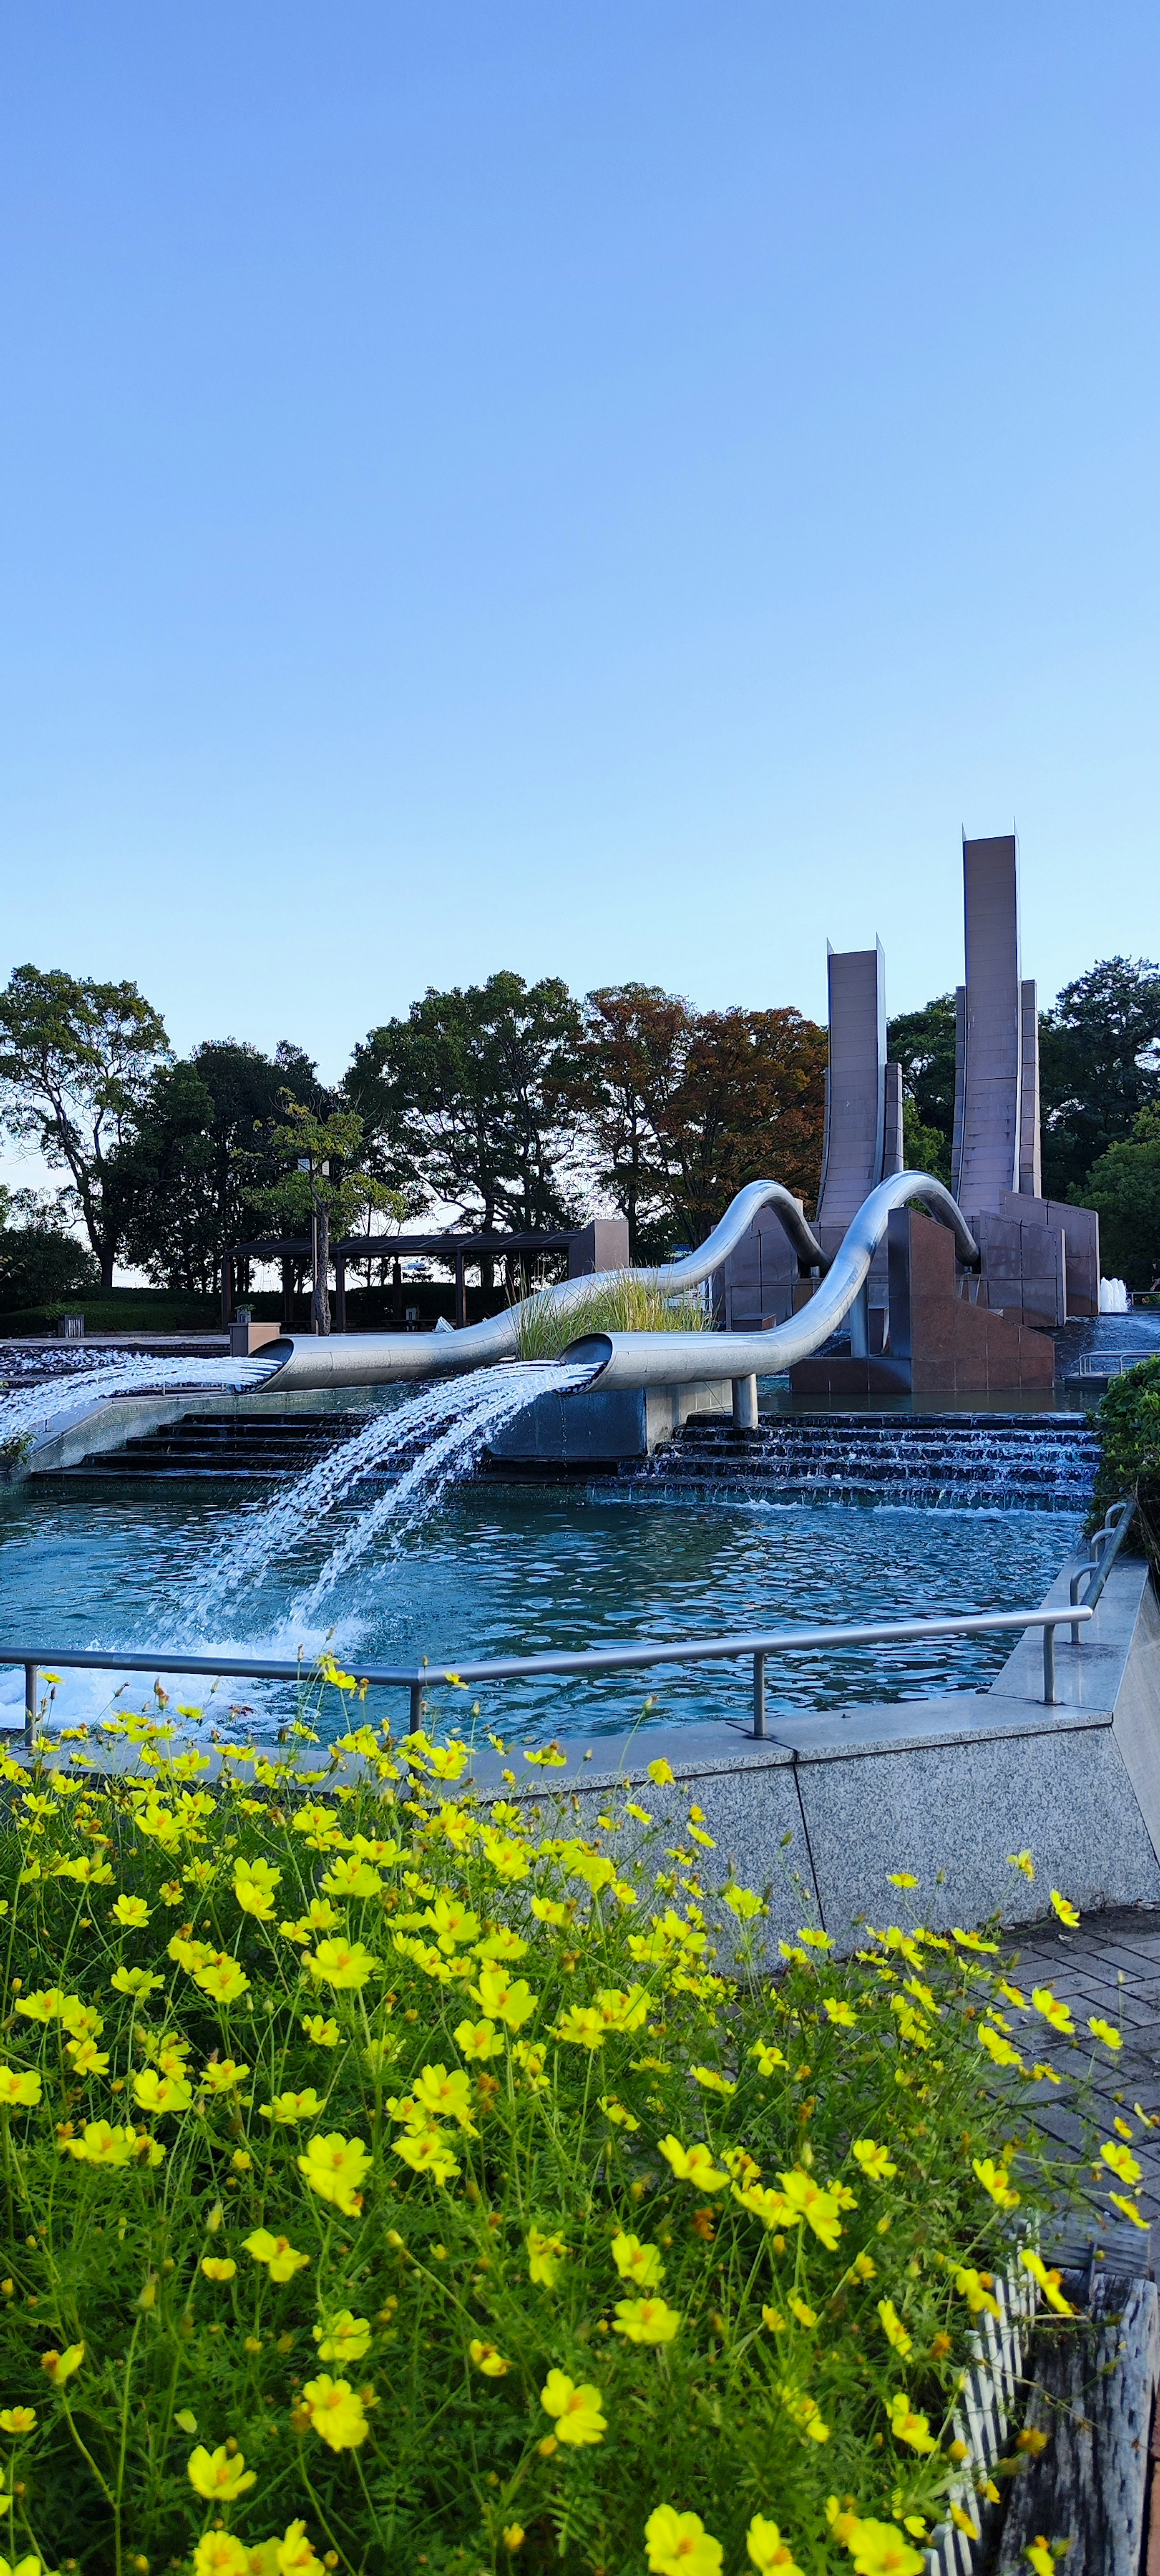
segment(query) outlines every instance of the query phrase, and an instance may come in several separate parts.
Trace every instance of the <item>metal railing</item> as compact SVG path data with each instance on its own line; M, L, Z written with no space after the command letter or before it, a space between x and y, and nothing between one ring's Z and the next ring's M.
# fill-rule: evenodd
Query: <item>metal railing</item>
M1107 1378L1124 1373L1154 1356L1155 1352L1147 1347L1124 1349L1090 1350L1079 1355L1078 1377Z
M1044 1705L1056 1705L1054 1630L1070 1625L1077 1643L1079 1624L1093 1618L1095 1605L1076 1608L1074 1603L986 1613L957 1614L869 1624L804 1627L529 1656L401 1668L363 1664L353 1678L368 1687L400 1690L409 1693L409 1731L422 1727L425 1695L438 1685L469 1685L554 1676L592 1675L657 1666L732 1660L752 1661L752 1738L766 1740L766 1667L769 1659L818 1648L841 1648L1042 1630ZM148 1656L127 1652L51 1650L38 1645L0 1647L0 1666L23 1666L25 1678L25 1746L32 1747L37 1735L40 1674L46 1668L140 1672L307 1683L323 1677L315 1664L234 1657L189 1657L160 1651Z
M1126 1536L1136 1509L1136 1500L1134 1496L1111 1506L1106 1514L1104 1524L1089 1537L1089 1554L1072 1575L1070 1581L1070 1601L1076 1606L1083 1597L1085 1605L1093 1611L1105 1586L1113 1563ZM1079 1643L1078 1626L1072 1621L1072 1643Z

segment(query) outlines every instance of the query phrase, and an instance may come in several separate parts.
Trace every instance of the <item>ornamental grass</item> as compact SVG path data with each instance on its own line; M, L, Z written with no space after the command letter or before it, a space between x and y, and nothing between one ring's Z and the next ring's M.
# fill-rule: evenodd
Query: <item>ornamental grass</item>
M588 1334L636 1331L685 1333L711 1330L713 1318L697 1291L673 1296L650 1274L628 1270L607 1274L577 1296L565 1299L550 1287L540 1290L517 1309L518 1355L522 1360L535 1361L559 1357L571 1343Z
M649 1788L594 1799L465 1795L463 1749L350 1724L317 1755L301 1721L281 1755L183 1749L162 1721L117 1720L112 1758L81 1732L31 1768L3 1759L4 2042L0 2108L9 2247L0 2292L3 2549L9 2568L237 2576L565 2570L568 2576L739 2576L750 2570L916 2576L939 2521L973 2524L985 2473L955 2436L956 2393L1000 2269L1023 2258L1056 2308L1067 2304L1035 2248L1035 2216L1063 2187L1026 2110L1038 2027L1070 2028L1064 2004L1009 1983L989 1936L868 1925L848 1962L806 1912L796 1940L770 1945L765 1893L736 1885L666 1763L653 1763ZM1115 2204L1131 2214L1138 2168L1123 2134L1102 2149Z

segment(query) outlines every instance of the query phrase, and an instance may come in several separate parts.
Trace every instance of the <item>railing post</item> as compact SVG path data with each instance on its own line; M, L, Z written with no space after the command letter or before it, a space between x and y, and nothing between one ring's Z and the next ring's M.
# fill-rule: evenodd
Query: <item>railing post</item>
M1069 1590L1070 1605L1074 1608L1078 1605L1084 1574L1091 1569L1089 1564L1081 1567L1071 1576ZM1071 1641L1074 1646L1078 1646L1080 1642L1080 1624L1074 1621L1071 1626Z
M1044 1705L1051 1706L1056 1705L1055 1670L1055 1623L1047 1623L1043 1629L1043 1639Z
M410 1686L410 1701L409 1732L414 1733L421 1731L423 1714L423 1683L415 1683Z
M764 1739L766 1731L765 1668L766 1660L764 1652L754 1652L753 1663L753 1734L755 1739Z
M26 1664L24 1668L25 1674L25 1726L24 1743L30 1751L35 1745L38 1708L38 1669L35 1664Z

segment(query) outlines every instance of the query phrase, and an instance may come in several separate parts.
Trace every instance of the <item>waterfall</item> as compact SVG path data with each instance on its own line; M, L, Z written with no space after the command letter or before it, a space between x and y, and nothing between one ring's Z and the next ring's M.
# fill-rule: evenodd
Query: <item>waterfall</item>
M470 1472L488 1438L539 1395L582 1385L591 1374L590 1367L549 1363L502 1363L465 1377L429 1383L397 1407L374 1416L362 1432L333 1449L273 1503L239 1524L215 1551L196 1582L198 1619L260 1576L273 1559L311 1540L319 1525L368 1475L393 1478L387 1489L368 1502L332 1550L309 1590L292 1602L288 1617L296 1624L306 1623L338 1579L385 1530L400 1539L434 1508L449 1483Z

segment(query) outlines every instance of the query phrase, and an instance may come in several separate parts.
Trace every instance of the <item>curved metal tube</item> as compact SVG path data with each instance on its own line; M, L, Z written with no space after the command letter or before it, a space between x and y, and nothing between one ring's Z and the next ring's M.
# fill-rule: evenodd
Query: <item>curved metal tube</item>
M444 1332L336 1335L324 1338L288 1336L265 1347L271 1372L263 1381L263 1391L328 1388L396 1382L454 1375L518 1356L520 1313L550 1297L557 1310L582 1302L594 1291L627 1275L621 1271L589 1274L561 1283L475 1325ZM696 1286L720 1267L763 1206L773 1209L801 1260L826 1272L829 1261L793 1194L774 1181L756 1181L740 1191L706 1241L695 1251L671 1263L635 1269L627 1274L674 1296Z
M927 1175L903 1172L881 1183L865 1201L846 1233L824 1283L803 1308L783 1324L763 1332L711 1334L599 1333L579 1338L563 1355L567 1360L590 1363L594 1373L588 1385L611 1390L751 1377L784 1371L820 1348L846 1316L861 1291L893 1210L916 1200L954 1232L961 1259L973 1267L979 1263L978 1247L955 1201L941 1183Z

